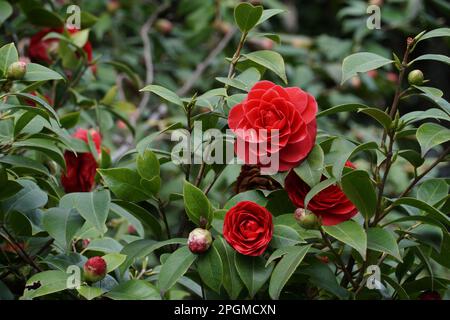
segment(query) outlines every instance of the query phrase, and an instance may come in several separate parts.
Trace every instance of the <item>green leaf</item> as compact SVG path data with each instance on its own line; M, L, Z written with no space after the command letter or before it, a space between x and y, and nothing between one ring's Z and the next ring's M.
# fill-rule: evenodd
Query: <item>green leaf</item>
M263 6L254 6L248 3L240 3L235 7L234 12L234 16L236 23L241 31L242 32L248 32L257 24L261 17L263 12Z
M443 111L439 109L435 108L431 108L424 111L416 111L410 112L404 115L400 118L400 120L406 123L412 123L425 119L438 119L450 121L450 117Z
M69 209L76 208L82 217L96 228L96 230L102 234L107 230L105 225L110 207L110 194L108 190L104 190L93 192L73 193L67 194L60 199L60 207Z
M159 220L156 216L157 210L155 207L155 215L138 205L128 201L115 200L113 201L122 208L126 210L135 217L137 218L152 231L157 238L159 238L161 234L161 228L162 230L161 224ZM112 204L111 209L117 213L117 208ZM128 221L133 224L131 220ZM139 228L136 229L139 230Z
M387 114L381 110L376 108L362 108L364 109L359 109L359 111L368 115L380 123L385 129L389 129L391 125L392 121L388 114Z
M304 202L305 202L305 208L308 208L308 205L311 199L321 191L327 188L332 185L336 184L336 180L335 178L331 178L322 181L311 189L307 194L306 194Z
M294 168L294 170L301 179L311 187L313 187L320 182L322 176L322 172L324 167L324 154L322 149L319 145L315 145L311 151L308 156L298 167Z
M31 138L26 140L16 142L11 145L15 148L21 148L35 150L39 151L45 154L54 161L58 164L65 170L65 160L62 151L50 140L42 138Z
M376 69L393 62L393 60L388 59L373 53L365 52L361 52L350 55L343 60L342 69L342 79L341 84L359 73L363 73L372 70Z
M407 150L402 150L398 152L398 155L403 158L410 162L416 168L421 166L424 162L424 160L419 153L414 150L406 149Z
M133 280L126 281L115 287L104 296L114 300L161 300L160 296L157 290L153 285L146 281L142 280L132 279Z
M256 25L258 25L266 21L272 17L281 13L285 12L285 10L281 9L265 9L262 14L261 17Z
M398 245L394 237L391 233L384 229L380 228L369 228L367 231L367 247L368 249L389 254L395 258L402 262L402 259L399 250Z
M262 206L266 206L268 201L264 196L264 194L259 190L251 190L239 193L228 200L224 206L224 209L229 209L238 203L242 201L251 201L256 203Z
M420 200L432 205L435 205L443 199L449 194L449 187L444 179L429 179L420 184L417 190L417 198Z
M264 258L260 257L244 256L246 255L236 254L235 257L235 262L237 271L241 279L247 288L249 292L251 298L253 298L256 294L267 281L271 274L275 264L270 264L266 267L266 262Z
M64 22L62 18L54 12L43 9L38 7L39 8L32 8L31 10L26 12L29 22L30 22L35 25L54 28L62 27L64 24Z
M26 288L24 292L23 297L31 299L42 296L61 291L67 289L67 281L70 274L62 271L56 270L49 270L51 271L46 271L36 274L29 279L26 284ZM29 289L31 288L38 287L35 289ZM36 286L39 285L39 287Z
M450 58L444 55L436 54L425 54L418 57L411 61L408 65L411 65L418 61L425 60L431 60L441 62L448 64L450 64Z
M13 12L13 9L11 5L6 1L0 1L0 26L2 25L4 21L5 21L10 17Z
M0 70L5 77L6 73L6 72L9 66L13 63L18 61L18 53L14 44L15 43L10 43L5 45L0 48Z
M46 176L50 174L47 168L39 162L33 159L28 158L23 156L13 155L6 155L0 158L0 163L8 164L12 166L13 169L25 170L35 174L42 175Z
M79 121L80 117L80 112L71 112L64 114L60 119L61 126L66 129L69 129L75 127Z
M439 89L432 87L425 86L421 86L413 85L413 87L417 89L430 96L437 97L435 98L440 98L443 96L443 92Z
M275 225L271 242L270 241L270 246L274 248L280 248L297 245L297 244L305 242L294 228L284 225Z
M139 236L144 237L144 229L142 224L140 220L127 210L115 203L111 203L110 206L110 210L121 217L122 217L127 220L128 223L136 229L136 231ZM145 211L145 215L148 215L147 211L146 213Z
M207 225L208 226L210 225L213 219L213 213L211 205L208 199L203 192L203 191L198 188L185 180L183 189L184 201L185 209L188 216L191 221L198 225L201 225L202 219L206 219Z
M237 299L240 293L243 288L243 285L237 272L235 262L235 257L236 253L226 241L221 237L217 237L213 243L213 246L217 249L220 256L222 260L223 266L223 286L231 299Z
M105 272L109 273L117 268L126 260L127 256L123 254L115 253L109 253L101 257L105 260L107 267L107 271Z
M375 214L377 199L375 189L367 172L362 170L353 170L342 177L341 185L342 189L345 194L349 199L358 209L360 213L364 216L366 220L371 218Z
M77 288L78 293L86 299L88 300L92 300L102 295L103 294L103 290L101 288L88 286L89 285L82 285L78 290Z
M42 216L42 223L43 227L55 241L59 246L65 250L70 251L71 246L73 238L77 232L83 225L84 221L77 211L76 209L65 208L67 209L54 207L46 211Z
M450 37L450 28L446 27L442 28L440 28L429 31L422 35L417 41L417 42L428 39L436 37Z
M277 52L272 51L268 50L262 50L258 51L252 52L248 54L243 54L244 57L272 71L276 74L287 84L287 80L285 70L285 66L284 61L281 55Z
M354 221L349 220L344 222L337 225L331 226L324 226L322 227L325 232L331 236L357 250L365 260L366 255L367 243L367 239L366 234L363 228L359 224Z
M39 81L58 80L62 80L63 78L60 74L55 71L52 70L41 65L33 63L28 63L26 73L23 79L23 81Z
M141 91L147 91L151 92L172 103L178 105L182 107L184 107L184 105L182 101L178 95L172 91L168 89L161 86L155 85L149 85L140 90Z
M183 246L178 249L170 255L166 262L162 265L158 281L160 290L162 295L170 289L178 280L182 276L183 276L195 260L196 260L197 256L191 252L187 246Z
M155 154L151 151L147 149L147 150L144 151L144 154L139 154L137 158L137 170L141 177L146 179L151 181L154 177L159 176L160 172L160 164L158 159Z
M43 99L37 96L31 94L25 93L21 93L15 92L17 93L10 93L7 95L14 95L19 97L28 99L34 102L38 105L43 107L47 112L51 116L58 121L59 118L55 110Z
M358 104L353 103L349 104L344 104L332 107L328 109L322 111L317 114L317 118L324 116L342 112L346 112L355 111L366 108L368 108L368 106L362 104Z
M270 280L269 289L269 294L272 299L278 300L282 290L292 275L298 267L307 253L311 246L312 245L307 245L309 246L295 247L294 246L295 250L290 251L284 255L282 259L278 262L273 272Z
M450 140L450 129L444 127L440 125L433 123L426 123L422 125L417 129L416 137L421 147L422 153L422 157L431 149L436 146L444 143Z
M401 205L406 205L414 207L420 209L429 213L432 217L448 226L450 226L450 218L442 212L425 202L418 199L406 197L405 198L401 198L394 201L392 204L393 207Z
M149 199L150 195L141 187L141 178L137 172L131 169L127 168L113 168L109 169L97 169L98 172L102 177L105 183L112 191L118 198L129 201L137 202Z
M105 253L113 253L120 252L123 248L123 246L116 240L112 238L106 237L102 237L104 238L100 238L92 240L89 244L86 250L93 251L99 251Z
M41 190L33 181L22 179L17 179L16 182L20 184L23 188L13 196L5 200L1 204L1 211L6 213L14 211L18 211L22 213L26 213L35 209L39 208L43 206L47 203L48 199L47 193Z
M197 270L202 281L206 285L220 295L220 289L222 285L223 279L223 263L221 258L217 250L214 246L211 246L209 250L204 254L198 256L197 263Z

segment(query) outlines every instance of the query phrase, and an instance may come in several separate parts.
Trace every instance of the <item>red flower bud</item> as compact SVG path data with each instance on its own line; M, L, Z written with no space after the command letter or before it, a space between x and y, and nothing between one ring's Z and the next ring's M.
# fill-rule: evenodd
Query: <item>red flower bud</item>
M106 272L107 266L105 261L102 257L96 256L87 260L87 261L84 266L84 279L89 282L93 283L101 280L106 276Z
M173 28L173 23L166 19L158 19L155 24L155 27L157 31L165 35L170 33L171 32Z
M8 68L6 74L7 79L14 80L20 80L24 77L26 73L26 69L27 65L26 62L20 61L19 61L12 63Z
M442 298L438 292L434 291L426 291L422 293L421 293L419 297L420 300L442 300Z
M199 254L206 252L209 248L212 242L212 238L211 234L208 230L200 228L197 228L190 232L188 239L188 246L191 252Z

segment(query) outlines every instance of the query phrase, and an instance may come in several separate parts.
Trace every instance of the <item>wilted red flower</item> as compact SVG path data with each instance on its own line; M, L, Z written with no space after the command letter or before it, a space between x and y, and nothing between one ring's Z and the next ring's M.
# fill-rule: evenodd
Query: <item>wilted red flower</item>
M352 218L358 211L352 202L351 202L337 185L331 185L314 196L308 204L308 210L322 218L322 224L326 226L335 225L348 220ZM311 189L308 184L301 179L293 170L287 176L285 180L285 187L290 199L295 206L300 208L304 208L304 201L307 194ZM355 166L347 160L346 167L355 168Z
M60 39L50 39L42 40L46 35L52 32L60 33L60 34L64 32L64 28L46 28L37 33L31 37L28 52L29 57L32 61L43 62L50 64L53 62L52 55L57 49L59 44ZM91 63L93 59L93 52L91 43L87 41L83 48L87 56L88 63ZM72 34L79 32L79 30L75 29L67 29L68 32ZM93 72L96 73L96 65L91 66Z
M229 128L237 135L237 145L245 144L245 148L236 148L237 156L249 165L252 159L256 157L258 163L262 163L261 156L271 157L279 155L279 171L286 171L298 165L310 152L315 142L317 127L316 122L317 104L313 96L296 87L283 88L269 81L259 81L252 87L244 101L234 106L230 111L228 119ZM259 150L262 144L267 144L266 150Z
M263 254L272 238L273 228L272 215L267 209L251 201L244 201L238 203L227 212L225 216L223 228L223 235L226 240L235 250L244 255L257 256Z
M67 169L67 172L62 174L61 181L64 189L67 193L72 192L87 192L91 191L94 185L97 166L97 161L91 153L80 153L76 154L70 151L66 151L64 155ZM93 142L98 153L101 153L101 137L99 133L94 130L89 130ZM82 140L88 143L88 130L82 129L80 128L75 132L74 137Z

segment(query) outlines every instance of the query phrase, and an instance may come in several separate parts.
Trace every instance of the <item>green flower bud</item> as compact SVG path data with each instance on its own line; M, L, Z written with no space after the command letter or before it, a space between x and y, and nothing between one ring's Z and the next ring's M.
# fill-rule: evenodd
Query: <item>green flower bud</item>
M319 229L322 224L321 218L318 216L312 213L308 212L302 208L297 208L294 213L294 217L299 225L305 229L311 230L312 229Z
M422 85L424 80L424 76L421 70L416 69L416 70L411 71L408 75L408 81L410 85Z
M26 68L27 64L24 62L20 61L12 63L9 67L8 67L6 75L7 79L12 80L20 80L25 76L26 72Z

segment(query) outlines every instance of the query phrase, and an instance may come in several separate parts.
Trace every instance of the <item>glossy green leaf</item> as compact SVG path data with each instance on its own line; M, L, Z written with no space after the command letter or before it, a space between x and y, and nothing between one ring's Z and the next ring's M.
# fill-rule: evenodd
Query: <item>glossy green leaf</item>
M367 237L365 232L363 228L359 224L351 220L349 220L333 226L324 226L322 227L325 232L331 236L355 249L359 252L365 260L366 255L367 243Z
M241 281L236 269L235 261L235 257L236 253L225 240L225 239L221 237L217 237L213 243L213 245L217 250L222 260L223 266L223 286L231 299L238 299L239 295L243 288L243 284Z
M67 194L60 199L60 207L70 209L75 208L85 220L92 224L102 235L106 229L105 223L110 209L110 194L108 190L104 190L100 191L79 193L73 193Z
M426 123L422 125L417 129L416 137L421 147L422 153L422 157L431 149L436 146L446 142L450 140L450 129L444 127L440 125L433 123Z
M101 257L105 260L107 267L107 271L105 272L109 273L119 267L126 259L127 258L126 255L118 253L109 253Z
M6 1L0 1L0 26L2 25L4 21L5 21L10 17L13 12L13 9L11 5Z
M70 274L62 271L56 270L50 270L48 271L40 272L29 278L26 284L26 288L23 295L26 298L32 299L35 298L64 290L67 289L67 284L68 278ZM32 289L36 287L36 289Z
M202 281L204 283L210 288L219 294L222 285L223 279L223 263L221 258L217 250L214 246L211 246L209 250L205 253L200 255L197 260L197 270Z
M272 275L270 279L269 290L269 294L272 299L278 300L282 290L292 275L298 267L307 253L311 246L309 244L308 246L296 247L295 251L291 251L285 254L283 257L277 264L273 271Z
M18 61L18 53L14 43L10 43L5 45L0 48L0 70L3 75L6 75L6 72L9 66L13 63Z
M358 209L361 214L367 219L371 218L374 214L376 209L377 199L375 188L367 172L362 170L354 170L342 176L341 186L343 191L347 197Z
M166 262L162 265L158 280L160 292L163 294L168 291L178 280L182 276L183 276L195 260L196 260L197 256L191 252L187 246L183 246L178 249L170 255Z
M399 250L398 245L393 235L388 231L384 229L376 227L378 228L369 228L367 231L367 247L368 249L389 254L397 259L402 263L402 259Z
M261 17L263 12L263 6L254 6L249 3L240 3L235 7L234 12L234 16L236 23L241 31L242 32L248 32L257 24Z
M244 256L246 255L236 254L235 257L235 262L237 271L241 279L247 288L251 298L253 298L256 294L267 281L270 278L274 265L273 263L266 266L266 262L264 258L260 257Z
M137 202L149 199L150 195L146 192L141 185L141 178L139 174L135 171L131 169L127 168L113 168L109 169L99 169L97 170L102 177L105 183L108 187L118 198L129 201Z
M62 249L70 251L71 246L73 238L77 232L83 225L84 221L76 209L64 208L59 208L55 207L51 208L44 213L42 217L42 223L43 227L55 241Z
M274 248L280 248L297 245L298 244L304 242L304 241L299 234L294 228L284 225L275 225L271 242L270 241L270 246Z
M320 182L322 176L322 172L324 167L324 156L323 151L320 145L315 145L311 151L308 156L298 167L294 168L295 173L306 183L311 187L313 187Z
M153 93L170 102L179 106L184 107L183 103L179 96L175 93L172 91L161 86L155 85L149 85L140 90L141 91L148 91Z
M285 66L284 61L282 57L278 52L267 50L261 50L242 55L245 56L244 57L272 71L276 74L287 84L287 79L285 71Z
M132 279L133 280L126 281L115 287L104 296L114 300L160 300L161 298L159 294L157 289L150 283L146 281L142 280Z
M373 53L367 52L359 52L346 57L343 61L342 68L342 79L341 84L359 73L363 73L372 70L376 69L393 62L393 60L387 59L383 57Z
M59 73L41 65L33 63L28 63L27 65L27 69L24 79L23 77L23 81L39 81L58 80L62 80L63 78Z
M201 225L204 218L208 225L209 226L213 219L213 213L211 205L208 199L203 192L203 191L198 188L185 180L183 189L184 201L185 209L188 216L191 221L198 225Z

